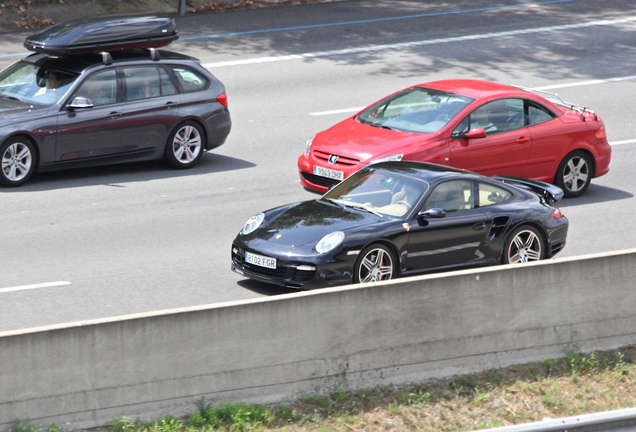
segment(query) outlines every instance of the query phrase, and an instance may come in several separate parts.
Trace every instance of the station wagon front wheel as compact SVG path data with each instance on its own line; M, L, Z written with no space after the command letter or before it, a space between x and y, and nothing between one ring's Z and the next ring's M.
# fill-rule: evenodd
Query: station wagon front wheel
M8 140L0 146L1 163L0 182L3 186L13 187L22 185L30 178L35 170L36 165L35 150L33 145L27 138L17 137Z
M170 136L166 145L165 154L165 161L172 167L178 169L184 169L193 167L200 159L203 153L204 137L204 133L201 127L195 122L188 121L179 125Z

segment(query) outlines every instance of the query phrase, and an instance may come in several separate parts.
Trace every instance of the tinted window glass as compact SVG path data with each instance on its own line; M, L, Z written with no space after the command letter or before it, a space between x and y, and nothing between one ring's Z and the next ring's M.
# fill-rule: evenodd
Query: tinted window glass
M201 90L207 85L207 79L198 73L192 70L178 67L173 68L174 75L177 79L184 90L186 92Z
M447 212L453 212L473 209L474 205L473 182L467 181L447 181L436 186L426 200L425 209L434 208L440 208Z
M391 96L371 106L359 114L356 119L362 123L374 126L403 131L423 133L431 133L439 131L465 107L474 99L451 93L418 87L413 87Z
M498 204L509 200L512 196L512 194L504 189L494 186L489 184L479 183L478 187L479 189L479 207L490 206L488 205Z
M73 74L46 66L39 65L27 62L18 62L8 68L0 74L0 95L11 98L21 100L25 102L46 105L51 105L57 103L70 87L77 78L78 74Z
M534 125L542 123L550 120L556 116L545 108L537 105L529 105L529 125Z
M87 98L96 106L104 105L116 102L117 89L116 72L113 68L113 70L104 71L91 76L84 82L77 92L76 96L82 96Z
M160 71L161 89L161 94L165 96L166 95L172 95L177 93L176 87L174 85L169 75L165 69L161 68L158 70Z
M470 122L470 129L479 128L483 129L490 134L514 130L524 127L524 117L523 100L519 99L502 99L485 104L478 108L469 116Z
M136 67L134 68L125 68L124 73L126 85L126 99L130 101L155 97L160 96L161 90L158 71L156 67Z

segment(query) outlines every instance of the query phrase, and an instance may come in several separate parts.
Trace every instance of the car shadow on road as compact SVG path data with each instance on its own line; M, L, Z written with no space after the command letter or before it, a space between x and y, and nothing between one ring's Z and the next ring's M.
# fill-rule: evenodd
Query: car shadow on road
M594 204L598 203L615 201L633 198L635 196L629 192L605 186L597 185L592 183L584 194L581 197L564 199L558 202L557 205L560 208L565 208L589 204Z
M183 170L175 170L167 166L162 160L125 163L87 168L79 168L53 172L37 173L23 186L15 188L0 188L0 193L15 192L35 192L87 186L104 185L119 185L123 183L148 181L219 173L256 167L254 163L232 157L210 153L206 153L194 168Z
M241 287L261 295L270 296L285 294L298 293L303 291L283 287L276 285L264 283L248 279L242 280L236 283Z

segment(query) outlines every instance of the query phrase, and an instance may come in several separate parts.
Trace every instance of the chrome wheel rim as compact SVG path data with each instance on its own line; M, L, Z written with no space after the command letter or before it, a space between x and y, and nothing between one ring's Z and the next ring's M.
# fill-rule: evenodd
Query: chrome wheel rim
M581 157L573 157L566 164L563 174L563 183L568 190L572 192L577 192L583 188L587 184L589 176L589 168L585 159Z
M514 238L510 244L508 252L509 263L522 263L541 260L541 242L538 236L533 231L525 230L518 233Z
M28 146L22 143L13 143L7 148L2 156L2 171L5 178L11 181L19 181L26 177L31 169L32 161L32 155Z
M391 256L384 249L376 248L368 252L363 258L360 267L358 275L360 282L374 282L388 280L392 278L393 270L393 264Z
M188 125L181 128L175 135L173 142L173 153L177 161L186 164L195 160L201 151L201 136L197 128Z

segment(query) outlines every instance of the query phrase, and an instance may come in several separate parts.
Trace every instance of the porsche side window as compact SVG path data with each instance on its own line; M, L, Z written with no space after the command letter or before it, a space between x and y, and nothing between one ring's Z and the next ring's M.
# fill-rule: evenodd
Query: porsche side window
M528 109L529 117L529 125L534 125L546 122L556 117L554 114L545 108L534 104L530 104Z
M112 68L111 70L103 71L89 77L80 87L76 95L88 98L94 106L100 106L115 103L117 99L117 88L116 71Z
M493 185L482 183L478 183L478 206L481 207L497 204L510 200L512 198L512 194L504 189L497 187Z
M446 211L447 213L473 209L474 207L474 183L469 181L447 181L436 186L431 192L426 201L425 209L434 208L440 208Z
M172 70L175 76L179 82L184 91L187 92L202 90L207 84L207 79L203 77L203 76L192 70L180 67L174 67Z

